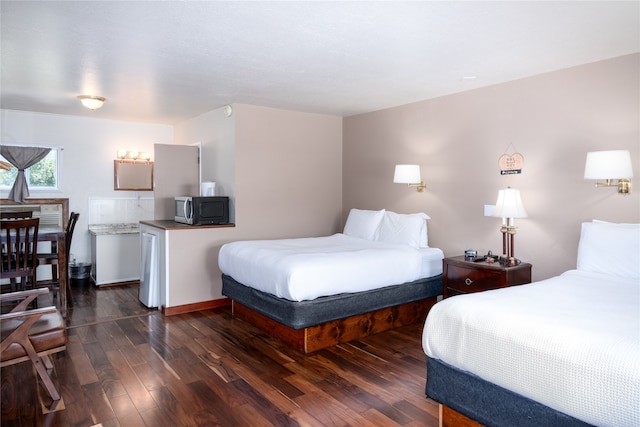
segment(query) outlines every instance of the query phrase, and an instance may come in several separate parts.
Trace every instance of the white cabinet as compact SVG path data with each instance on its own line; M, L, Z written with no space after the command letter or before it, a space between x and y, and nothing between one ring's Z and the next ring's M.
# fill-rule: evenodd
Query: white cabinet
M140 280L140 245L139 234L136 223L135 227L120 227L90 226L89 230L91 235L92 243L92 265L91 276L97 286L103 285Z

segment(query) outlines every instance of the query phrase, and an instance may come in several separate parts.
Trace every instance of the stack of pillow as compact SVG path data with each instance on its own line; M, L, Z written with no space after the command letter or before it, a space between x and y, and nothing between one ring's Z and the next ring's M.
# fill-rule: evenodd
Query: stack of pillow
M406 244L416 248L428 247L427 220L431 218L424 213L404 214L400 214L383 209L381 210L369 210L351 209L342 234L374 241L378 241L390 243Z

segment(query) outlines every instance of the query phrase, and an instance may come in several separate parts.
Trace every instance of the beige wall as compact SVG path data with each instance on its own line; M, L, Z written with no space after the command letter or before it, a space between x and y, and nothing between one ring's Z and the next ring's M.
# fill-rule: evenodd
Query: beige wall
M342 117L306 113L234 103L231 117L225 117L223 107L176 125L174 135L176 144L202 143L202 180L217 181L217 194L230 196L236 212L235 223L244 230L242 238L263 238L320 235L333 233L341 229L342 197Z
M429 222L429 241L431 246L442 248L447 256L460 255L467 248L501 253L500 219L483 216L483 204L495 205L498 189L511 186L520 190L529 218L515 221L519 228L515 244L515 256L533 264L534 280L545 278L575 267L577 247L581 222L596 219L620 222L640 222L640 188L638 184L630 196L620 196L611 188L594 189L593 182L583 180L585 158L588 151L624 148L631 151L636 178L640 173L640 114L639 55L635 54L372 113L345 118L343 137L343 218L351 208L377 209L384 208L404 213L422 211L433 217ZM391 182L395 163L419 163L428 189L423 194ZM511 145L525 157L522 175L500 176L498 159Z
M236 212L234 228L214 228L169 232L168 243L170 254L169 280L172 285L170 307L221 298L221 273L218 267L218 254L221 246L229 241L277 238L318 236L333 234L341 229L342 205L342 118L338 117L289 111L234 103L233 110L234 131L225 130L226 135L235 135L235 179L230 188L234 188L233 200ZM179 128L180 139L195 138L203 142L204 149L209 148L209 155L215 156L215 141L219 139L217 127L203 125L202 120L194 120ZM203 161L203 170L211 166ZM233 157L225 160L233 162Z
M329 235L341 229L342 195L342 118L338 117L289 111L234 103L236 166L236 224L239 229L238 238L278 238Z

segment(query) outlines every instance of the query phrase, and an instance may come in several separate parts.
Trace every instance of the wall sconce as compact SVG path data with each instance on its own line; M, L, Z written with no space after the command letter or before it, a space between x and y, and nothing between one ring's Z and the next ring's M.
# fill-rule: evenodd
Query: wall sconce
M619 194L625 195L630 193L631 189L631 179L633 175L630 153L628 150L613 150L611 151L602 151L588 152L585 166L584 179L596 179L594 180L604 179L605 182L596 181L595 187L617 187ZM613 179L617 179L617 184L612 183Z
M87 95L81 95L77 97L81 101L82 105L91 110L95 110L101 108L106 100L104 97L95 96Z
M424 192L425 188L426 188L425 184L421 179L420 166L418 165L399 164L395 166L395 169L393 182L407 184L408 187L417 187L417 192Z
M495 209L492 216L502 218L502 225L500 229L503 239L503 257L507 257L507 265L515 265L518 263L514 256L514 237L517 231L514 222L514 218L525 218L528 216L526 211L523 206L519 190L508 187L500 190L497 199Z
M143 152L123 150L117 150L117 158L122 161L127 160L134 160L132 161L140 160L145 162L149 162L151 158L151 153L147 152Z

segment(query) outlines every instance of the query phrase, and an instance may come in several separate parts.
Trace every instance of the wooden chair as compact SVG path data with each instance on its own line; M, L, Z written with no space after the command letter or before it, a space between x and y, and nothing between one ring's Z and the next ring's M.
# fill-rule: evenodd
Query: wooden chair
M23 219L25 219L32 218L33 214L33 211L4 211L0 212L0 220Z
M33 218L31 219L26 219L4 220L0 221L1 232L0 239L1 254L0 279L8 279L11 287L11 291L21 290L25 290L29 287L33 287L36 282L36 277L37 257L36 259L39 218Z
M54 401L60 400L60 396L49 375L49 371L54 367L48 355L66 350L67 335L63 319L56 307L52 306L28 310L28 305L40 295L50 292L47 288L37 288L32 290L2 294L0 296L0 301L20 301L11 312L0 315L0 331L2 340L0 344L0 366L3 367L30 360L33 364L47 391Z
M38 266L45 265L51 265L52 269L51 280L39 281L37 283L38 287L42 285L51 287L55 298L59 284L58 269L58 256L57 249L54 242L52 244L51 252L45 253L38 253L37 256ZM66 235L66 249L65 247L67 261L69 261L69 257L72 238L75 227L80 214L72 211L65 231ZM70 290L67 288L67 294L70 298ZM67 286L69 286L69 281L67 276Z

